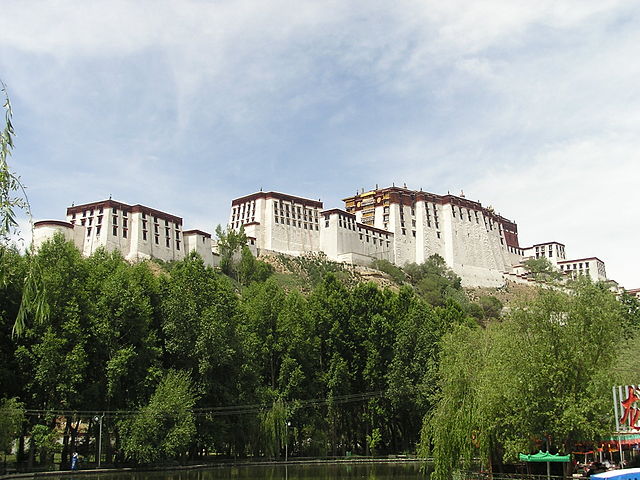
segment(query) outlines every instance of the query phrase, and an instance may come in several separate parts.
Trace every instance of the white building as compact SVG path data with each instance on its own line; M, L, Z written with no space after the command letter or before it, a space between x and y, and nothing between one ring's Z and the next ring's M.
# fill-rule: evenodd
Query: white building
M69 207L67 211L67 221L44 220L34 223L34 244L37 248L57 232L73 243L85 256L89 256L101 246L110 251L119 250L125 259L133 261L155 258L165 261L180 260L185 257L185 253L194 250L200 254L206 263L213 266L216 262L212 250L211 234L197 230L182 231L182 218L141 205L129 205L109 199L93 203Z
M229 221L230 228L237 230L243 226L246 236L255 241L258 252L263 251L283 252L294 255L320 251L320 213L322 209L322 202L275 192L259 192L233 200Z
M346 210L356 215L357 221L393 233L394 243L393 259L400 266L412 262L421 263L434 254L440 254L452 270L458 274L466 285L498 286L504 284L503 273L511 270L511 266L523 257L518 242L517 224L497 214L490 208L483 207L479 202L470 201L462 196L441 195L394 186L360 193L345 199Z
M557 242L540 243L527 248L519 247L517 223L500 216L491 209L462 196L436 194L392 186L360 193L344 199L345 209L323 210L323 202L276 192L259 192L233 200L229 221L230 229L243 227L257 255L268 252L279 252L298 256L308 252L324 252L330 260L368 266L374 259L384 259L401 266L411 262L421 263L434 254L440 254L452 270L461 277L465 286L499 286L505 283L505 275L525 273L522 264L524 259L545 257L557 268L572 275L587 274L595 281L606 279L604 263L596 258L567 261L564 244Z
M607 280L606 271L604 262L596 257L591 257L572 260L558 261L557 266L560 270L562 272L574 278L581 275L588 276L595 282Z
M366 265L375 259L384 259L399 265L411 262L423 263L431 254L440 254L451 268L469 285L503 285L503 274L522 258L522 252L518 245L516 224L475 202L451 195L443 196L396 187L367 191L345 200L346 210L335 209L324 211L322 202L275 192L259 192L232 200L229 227L237 230L242 226L249 237L255 240L257 252L280 252L292 255L323 251L331 260Z
M546 243L537 244L523 249L525 260L528 258L546 258L552 265L557 266L559 262L566 260L565 249L565 245L558 242L548 242Z
M356 221L356 216L339 209L322 211L322 223L320 231L320 243L322 251L331 259L352 264L369 265L372 260L379 259L394 261L393 248L394 242L393 233L368 225L363 224Z

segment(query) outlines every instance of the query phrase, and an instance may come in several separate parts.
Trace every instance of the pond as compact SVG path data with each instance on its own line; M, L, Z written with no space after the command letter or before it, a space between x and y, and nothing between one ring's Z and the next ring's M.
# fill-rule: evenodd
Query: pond
M394 463L390 464L382 463L322 465L303 465L299 464L289 465L242 466L206 468L200 469L141 472L127 472L108 474L92 475L88 472L84 475L74 475L68 479L75 480L286 480L354 480L358 479L367 480L423 480L427 478L420 470L419 462L412 463ZM67 480L62 476L59 480Z

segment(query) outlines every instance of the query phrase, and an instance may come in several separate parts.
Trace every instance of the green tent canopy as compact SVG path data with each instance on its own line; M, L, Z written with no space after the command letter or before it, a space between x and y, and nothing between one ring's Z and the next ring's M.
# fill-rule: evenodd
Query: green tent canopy
M538 453L529 455L525 454L519 454L520 461L531 462L570 462L570 455L564 455L564 456L557 454L551 454L547 451L548 452L539 451Z
M570 455L563 456L558 454L551 454L547 451L548 452L539 451L538 453L529 455L525 454L519 454L520 461L531 462L547 462L547 478L550 480L551 477L550 472L550 462L570 462Z

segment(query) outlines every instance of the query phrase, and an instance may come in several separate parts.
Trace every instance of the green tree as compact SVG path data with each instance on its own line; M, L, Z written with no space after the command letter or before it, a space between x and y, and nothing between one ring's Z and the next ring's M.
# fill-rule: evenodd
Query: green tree
M545 257L541 257L539 258L531 258L523 262L523 265L534 279L541 281L554 281L562 279L562 273L555 269L549 260Z
M194 438L196 432L195 419L192 411L197 399L189 374L185 372L170 370L158 385L148 404L131 420L123 420L120 425L122 432L122 447L126 457L138 463L148 463L180 458L185 455Z
M406 280L406 276L403 270L399 267L393 264L387 260L381 259L377 259L372 262L372 268L379 270L388 275L398 284L403 284Z
M88 354L87 347L89 328L87 319L88 299L86 293L86 265L79 251L70 243L66 242L61 235L56 235L53 239L43 244L37 255L37 261L42 267L42 279L46 289L47 303L50 307L50 313L46 320L28 326L16 351L16 359L21 370L27 379L27 395L23 400L27 401L30 407L43 408L79 408L85 399L87 378Z
M407 264L404 269L411 282L416 288L419 294L432 305L445 305L447 298L458 295L461 290L461 280L446 264L445 260L439 254L432 254L423 264Z
M519 452L532 451L544 445L563 452L571 452L578 442L600 439L610 428L609 411L612 368L616 359L619 330L623 322L622 306L604 286L581 281L570 294L553 290L542 290L536 299L515 309L501 322L490 323L486 329L462 325L444 338L436 407L430 417L426 417L421 441L423 455L432 447L435 464L434 479L451 478L453 469L467 467L478 454L491 469L499 470L503 461L515 461Z
M218 252L220 256L220 268L227 275L240 281L238 268L241 258L243 248L247 243L247 237L242 226L239 231L230 228L226 230L219 224L215 230L217 241Z
M33 221L30 206L25 189L19 178L10 167L8 160L14 147L14 140L15 133L12 122L13 113L11 103L4 83L0 80L1 90L4 96L3 107L5 111L4 120L4 126L0 132L0 284L6 284L5 254L12 234L19 233L16 211L21 210L25 212L31 225L33 237ZM24 331L27 317L31 316L38 321L46 319L48 312L45 288L41 280L40 266L36 260L29 256L28 268L24 277L21 303L15 318L12 334L20 335Z
M20 433L25 422L25 410L23 404L15 398L5 399L0 400L0 452L7 454L11 453L12 447L15 440Z

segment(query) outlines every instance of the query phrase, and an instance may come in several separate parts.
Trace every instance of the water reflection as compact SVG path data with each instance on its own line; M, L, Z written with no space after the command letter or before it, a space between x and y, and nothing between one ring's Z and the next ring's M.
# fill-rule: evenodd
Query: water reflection
M74 475L72 480L283 480L420 480L427 480L421 472L417 463L397 464L377 464L297 465L282 465L215 467L204 469L140 472L130 472L113 474L91 475L89 471L84 475Z

